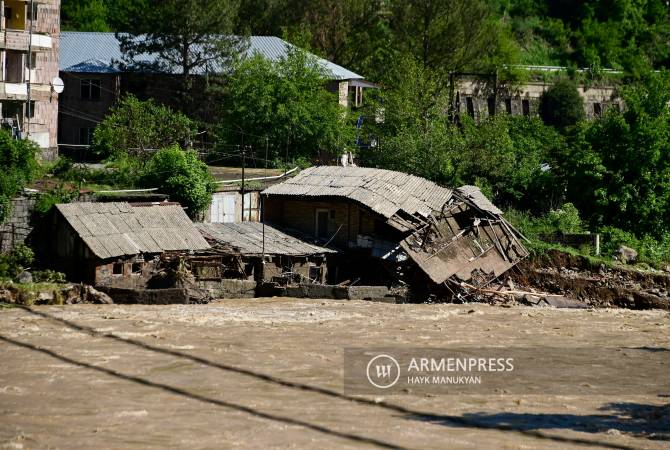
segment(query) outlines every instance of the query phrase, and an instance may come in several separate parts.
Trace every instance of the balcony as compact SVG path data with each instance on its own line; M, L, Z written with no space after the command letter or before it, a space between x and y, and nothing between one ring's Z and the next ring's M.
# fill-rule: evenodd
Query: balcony
M31 42L33 51L47 50L52 48L53 44L51 36L33 33L32 39L29 32L22 30L7 29L0 31L0 49L21 51L23 52L27 52L29 48Z
M28 99L28 83L0 82L0 100L15 100L24 101ZM52 96L56 96L58 94L52 93L52 89L50 84L31 83L31 99L35 101L49 101Z

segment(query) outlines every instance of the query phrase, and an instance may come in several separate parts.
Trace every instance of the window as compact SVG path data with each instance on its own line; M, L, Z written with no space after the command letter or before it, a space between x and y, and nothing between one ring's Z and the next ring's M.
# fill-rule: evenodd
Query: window
M79 144L82 145L91 145L92 143L93 136L94 132L94 128L85 127L79 129Z
M113 275L123 275L124 271L124 264L122 263L114 263L113 266L113 272L112 270Z
M80 81L80 89L81 99L84 100L99 101L101 96L101 83L99 79L85 79Z
M474 117L474 105L472 97L468 97L470 96L466 97L466 106L468 115L469 115L472 117Z
M37 21L38 19L38 4L34 3L33 2L32 9L28 6L26 9L27 19L31 21Z
M141 275L143 267L143 263L141 262L136 262L132 263L131 273L134 275Z
M506 100L505 98L505 105L506 111L508 114L512 114L512 100L511 98L507 98Z
M321 283L322 282L323 272L323 268L319 266L314 265L310 265L309 268L309 275L308 275L310 280L317 283Z
M490 116L494 116L496 112L496 102L494 97L490 97L487 99L488 111L488 115Z
M329 210L325 209L316 209L316 232L315 234L317 238L327 239L328 237Z
M524 116L529 116L530 114L530 107L529 100L525 99L523 100L522 101L522 112Z
M602 107L600 103L594 103L593 106L593 111L594 117L601 117L602 115Z

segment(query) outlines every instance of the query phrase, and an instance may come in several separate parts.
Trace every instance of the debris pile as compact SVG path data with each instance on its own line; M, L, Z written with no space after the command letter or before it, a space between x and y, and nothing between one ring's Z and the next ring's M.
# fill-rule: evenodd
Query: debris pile
M521 242L523 236L510 225L502 216L502 212L486 199L476 187L465 186L455 191L439 212L432 213L425 226L408 236L401 245L408 255L430 278L436 285L442 285L458 299L474 288L485 288L527 256L528 252Z

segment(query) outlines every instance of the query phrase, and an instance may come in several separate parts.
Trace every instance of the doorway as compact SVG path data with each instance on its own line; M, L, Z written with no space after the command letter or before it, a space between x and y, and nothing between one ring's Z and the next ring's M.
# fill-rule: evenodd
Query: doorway
M328 225L329 217L330 213L328 209L317 209L316 212L316 234L315 232L317 238L326 239L328 238Z

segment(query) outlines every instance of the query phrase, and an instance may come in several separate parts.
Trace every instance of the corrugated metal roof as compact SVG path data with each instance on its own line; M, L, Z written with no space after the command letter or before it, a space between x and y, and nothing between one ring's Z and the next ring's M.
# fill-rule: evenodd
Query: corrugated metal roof
M504 213L487 199L481 191L477 186L466 185L458 188L458 192L480 209L497 215L501 215Z
M242 255L261 255L263 251L263 224L255 222L243 222L241 223L200 223L195 225L201 233L206 238L231 247ZM337 251L311 244L265 224L265 253L269 255L286 255L291 256L335 253Z
M96 256L102 259L142 253L160 253L164 251L181 251L206 249L210 248L181 207L176 205L141 207L132 207L128 204L119 202L103 203L79 202L81 203L60 204L56 205L57 209Z
M303 170L297 176L268 188L262 192L267 195L343 197L359 202L389 220L400 211L412 216L418 215L426 219L433 211L441 209L451 196L452 191L423 178L404 173L380 169L355 167L318 166ZM398 224L394 221L394 227Z
M66 71L72 73L118 73L121 71L116 68L109 62L105 62L99 59L89 59L68 67Z
M123 56L117 39L114 33L88 32L61 32L60 37L60 71L71 72L110 73L105 67L116 67L115 61L121 61ZM250 56L257 53L270 60L275 61L285 57L293 46L280 38L272 36L250 36L249 41L249 47L246 53ZM329 61L315 56L318 63L334 80L363 79L363 77L347 69ZM226 68L215 61L209 69L216 73L224 72ZM146 54L138 57L139 60L151 63L157 58L152 54ZM86 64L92 60L99 61L95 64ZM199 73L204 73L202 67Z

